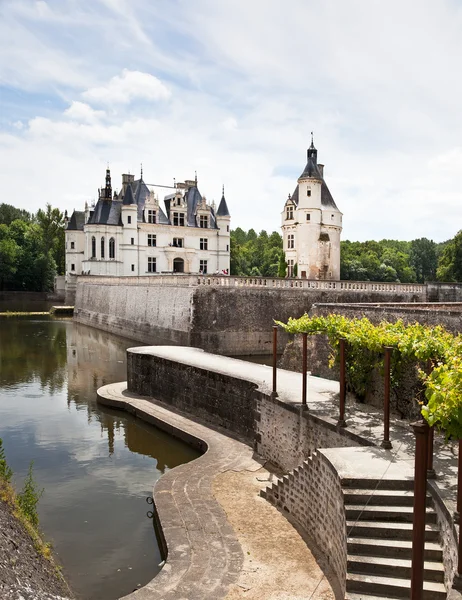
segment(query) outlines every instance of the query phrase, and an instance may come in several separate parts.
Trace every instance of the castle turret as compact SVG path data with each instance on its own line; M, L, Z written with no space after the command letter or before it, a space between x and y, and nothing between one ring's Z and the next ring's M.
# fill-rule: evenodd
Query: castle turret
M342 214L338 209L324 179L324 165L317 164L317 151L312 137L310 146L307 151L307 163L298 180L294 193L286 201L282 215L282 226L285 257L288 265L288 276L295 276L311 279L325 279L338 280L340 276L340 236L342 228Z
M225 197L224 188L223 184L222 191L222 196L216 214L216 220L219 231L219 236L218 245L219 249L218 270L221 271L225 271L228 275L230 272L230 222L231 218Z
M138 247L139 241L137 216L138 208L133 193L131 184L127 184L126 190L124 196L121 211L121 218L123 229L122 241L124 254L127 258L124 265L124 274L130 276L139 275Z

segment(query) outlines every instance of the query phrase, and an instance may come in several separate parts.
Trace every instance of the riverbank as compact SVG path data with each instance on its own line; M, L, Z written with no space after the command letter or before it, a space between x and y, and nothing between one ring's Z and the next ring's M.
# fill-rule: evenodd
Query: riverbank
M10 504L0 498L0 599L5 600L66 600L72 598L72 594L55 564L37 551L32 538L24 526L13 513Z

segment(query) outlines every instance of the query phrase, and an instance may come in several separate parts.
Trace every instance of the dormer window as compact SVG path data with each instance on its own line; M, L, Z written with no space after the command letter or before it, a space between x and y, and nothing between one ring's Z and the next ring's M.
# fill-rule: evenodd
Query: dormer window
M154 210L148 210L147 213L147 219L148 223L156 224L156 211Z
M293 220L293 206L287 206L286 211L286 220Z
M206 216L201 215L199 218L199 224L200 228L208 228L208 217Z
M173 225L176 226L184 226L185 224L185 217L184 213L180 212L174 212L173 215Z

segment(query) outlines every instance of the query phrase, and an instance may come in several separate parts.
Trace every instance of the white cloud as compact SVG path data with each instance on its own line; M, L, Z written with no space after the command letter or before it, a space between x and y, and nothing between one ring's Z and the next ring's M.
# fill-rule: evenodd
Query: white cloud
M190 177L198 170L200 188L209 200L219 198L223 182L232 215L232 227L278 230L283 203L303 168L310 130L314 129L320 162L326 163L326 180L344 216L344 239L432 237L439 241L453 236L462 220L459 175L462 164L460 108L462 101L462 79L455 77L462 48L462 10L453 0L444 0L436 6L428 0L382 4L368 0L312 2L297 0L283 6L279 0L236 0L154 3L143 0L103 0L91 4L49 0L46 4L4 0L0 14L0 78L16 95L2 105L9 124L24 123L22 130L10 125L0 137L0 170L9 202L34 211L45 202L39 190L47 190L46 200L64 209L80 208L84 198L94 198L109 161L116 184L121 172L136 171L142 161L146 180L163 183ZM15 102L33 92L26 110L18 114ZM25 183L23 175L26 162L29 176Z
M92 88L84 92L82 95L85 99L100 104L112 105L123 104L128 104L134 100L138 99L150 101L168 100L171 94L168 88L156 77L148 73L144 73L139 71L131 71L124 69L121 75L114 76L106 85Z
M72 120L79 121L83 121L89 123L95 123L105 116L105 112L100 110L95 110L87 104L79 101L73 101L70 107L64 111L64 115Z

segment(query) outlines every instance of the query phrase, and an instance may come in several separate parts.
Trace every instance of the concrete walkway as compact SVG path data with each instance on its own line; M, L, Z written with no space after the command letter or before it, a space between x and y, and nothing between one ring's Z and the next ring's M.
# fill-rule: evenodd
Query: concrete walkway
M346 410L347 427L344 432L356 440L381 448L379 452L374 452L374 468L381 472L394 473L398 467L403 475L405 470L413 478L414 460L414 436L409 422L392 414L390 420L390 439L392 443L392 450L385 450L380 447L383 436L383 413L375 407L355 402L348 402ZM167 346L143 347L130 350L142 353L151 353L157 356L182 362L194 366L219 372L256 383L263 392L270 393L272 388L272 367L207 353L199 349ZM434 453L434 467L437 477L436 481L442 497L451 513L456 509L458 444L454 442L445 442L444 436L435 432ZM334 425L338 421L339 391L339 382L308 376L308 408L311 413ZM278 399L287 404L301 405L302 377L300 373L277 369ZM363 462L358 464L358 457L352 453L351 464L347 466L348 461L345 454L345 471L358 470L357 477L363 468L367 473L367 452L363 451ZM379 455L383 462L380 467L375 466Z
M176 468L162 477L156 485L154 496L169 552L167 561L160 574L144 588L127 597L134 600L180 599L199 600L227 598L303 599L330 599L334 597L325 575L312 558L306 556L296 567L300 576L297 586L285 590L265 587L265 578L274 569L274 586L280 585L289 578L278 577L276 560L270 569L262 569L259 577L243 551L257 539L257 531L246 530L244 526L250 514L258 508L257 490L248 496L248 510L237 508L238 501L230 502L223 490L233 490L238 484L234 474L243 474L241 481L249 474L258 473L258 478L265 479L267 474L253 457L249 447L172 411L154 400L133 396L127 392L125 384L112 384L98 390L99 400L106 404L125 409L154 424L193 441L198 445L204 440L209 450L196 461ZM330 458L342 477L413 478L413 463L414 437L408 422L392 417L390 427L391 451L380 448L383 432L383 421L380 410L357 403L347 405L345 434L358 442L358 448L335 449ZM264 392L271 393L272 367L210 354L194 348L159 346L130 349L131 352L146 353L253 382ZM457 451L452 444L445 445L441 436L435 436L435 469L438 476L437 484L450 511L455 510L455 494L457 483ZM308 387L308 408L310 413L332 424L337 423L339 383L309 376ZM301 401L301 374L278 369L278 399L285 403L299 405ZM273 512L267 518L274 549L279 552L283 536L283 517L271 507ZM278 553L283 573L301 548L294 544L293 554ZM302 563L310 564L309 572L303 571ZM268 556L257 562L260 566L269 560ZM252 485L256 485L256 474L252 479Z
M326 574L332 579L329 569L322 570L304 541L291 524L272 506L259 496L259 491L267 486L271 475L253 456L252 450L249 446L193 421L183 415L174 412L158 401L129 394L125 382L105 386L98 390L98 401L105 405L125 410L207 452L197 459L167 472L155 485L153 496L168 552L167 560L159 574L144 587L125 597L126 600L218 600L225 597L229 600L244 598L248 600L334 600L334 594Z

